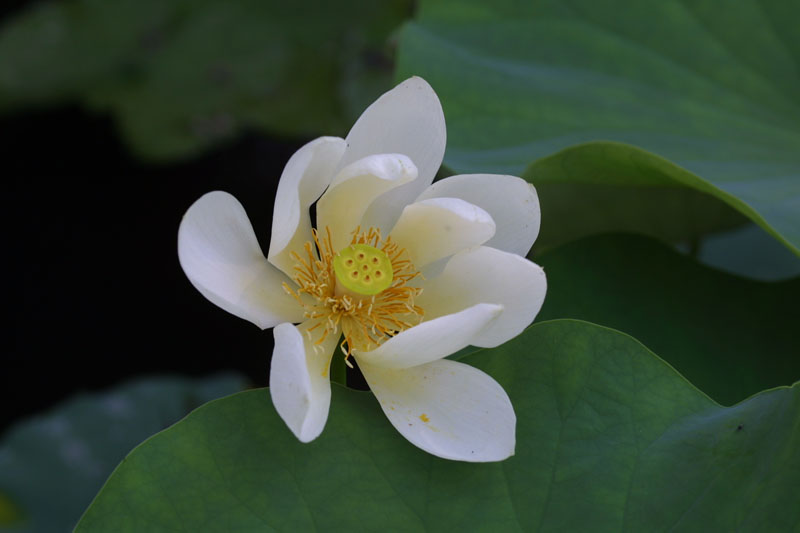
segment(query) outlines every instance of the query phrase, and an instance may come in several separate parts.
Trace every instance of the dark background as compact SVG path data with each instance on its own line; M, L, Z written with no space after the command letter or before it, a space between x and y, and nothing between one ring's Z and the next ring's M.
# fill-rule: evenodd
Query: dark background
M3 356L2 388L6 407L0 423L0 432L12 422L53 405L77 391L103 389L131 377L159 373L202 375L221 370L239 370L256 386L266 386L273 334L226 313L204 299L185 278L177 259L177 230L182 216L191 203L207 191L221 189L234 194L246 208L264 250L268 247L274 193L285 161L307 140L281 141L249 132L237 140L189 162L165 165L145 164L133 159L119 141L112 119L91 115L77 107L61 107L39 112L24 112L0 119L0 138L6 182L11 182L10 209L7 225L13 243L5 255L12 268L12 341Z
M3 257L10 266L11 342L2 352L0 380L5 408L0 419L0 435L12 423L49 408L75 393L109 388L131 378L165 373L196 377L227 369L241 372L253 386L266 386L273 335L206 302L185 278L177 258L177 231L182 216L191 204L207 191L224 190L238 198L248 213L263 250L268 250L275 190L285 162L301 146L318 135L345 135L350 124L374 98L392 86L392 34L413 11L409 0L357 0L338 5L316 0L294 5L275 1L197 2L186 0L105 3L12 0L0 3L0 57L14 81L0 86L0 171L11 194L4 194L9 241Z

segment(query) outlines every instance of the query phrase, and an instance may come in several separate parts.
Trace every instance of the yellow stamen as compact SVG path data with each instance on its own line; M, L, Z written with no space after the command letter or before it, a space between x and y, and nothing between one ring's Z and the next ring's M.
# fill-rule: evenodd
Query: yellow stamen
M353 367L348 359L353 350L370 351L396 334L421 322L424 312L419 306L414 305L414 299L422 293L422 288L407 286L410 282L421 275L407 258L406 252L389 238L382 240L379 229L374 228L361 232L359 227L354 232L350 246L338 254L333 252L330 232L327 228L322 239L316 230L312 230L313 242L305 242L303 255L292 252L291 256L296 261L293 278L299 288L294 289L284 282L284 290L295 298L305 310L304 317L317 321L306 331L316 348L331 335L344 334L344 339L340 346L348 366ZM365 266L372 275L367 289L342 282L342 276ZM336 269L336 261L342 262L342 273ZM315 329L319 332L315 342L311 336ZM378 281L374 275L377 268L381 273ZM347 264L347 259L353 259L353 265Z

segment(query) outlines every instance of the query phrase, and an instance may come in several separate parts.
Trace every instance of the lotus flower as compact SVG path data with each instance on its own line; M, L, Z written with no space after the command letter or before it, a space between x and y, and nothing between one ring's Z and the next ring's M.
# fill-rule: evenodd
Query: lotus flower
M305 145L291 157L281 176L275 201L271 243L265 259L245 211L235 197L220 191L205 194L190 207L180 226L178 243L179 261L192 284L211 302L263 329L274 328L275 345L271 363L270 392L276 410L299 441L308 442L320 435L328 417L331 395L329 371L333 356L355 360L388 419L403 436L419 448L442 458L479 462L503 460L514 453L516 416L503 387L484 372L445 357L469 345L494 348L519 334L534 319L543 302L547 284L542 269L525 258L539 231L540 213L536 189L518 177L486 174L456 175L431 184L444 156L446 134L444 116L438 97L424 80L415 76L383 95L362 114L345 139L324 136ZM313 229L309 212L315 203L317 228Z

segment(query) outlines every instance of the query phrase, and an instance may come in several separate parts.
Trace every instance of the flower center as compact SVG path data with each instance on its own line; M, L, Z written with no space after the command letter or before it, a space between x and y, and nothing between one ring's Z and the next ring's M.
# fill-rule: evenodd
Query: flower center
M294 289L284 282L284 289L304 307L304 315L310 323L306 332L316 348L331 335L344 334L341 349L348 365L352 366L347 359L353 350L370 351L396 334L421 322L424 312L413 301L423 290L407 284L421 275L408 259L406 251L389 238L382 240L379 230L372 228L362 232L359 227L354 231L351 244L338 253L333 252L330 233L327 229L323 238L316 230L312 231L314 242L304 243L305 257L291 253L296 262L294 280L298 287Z
M381 250L366 244L352 244L335 255L333 262L337 283L359 295L365 295L369 296L378 294L390 286L393 278L392 264L387 255Z

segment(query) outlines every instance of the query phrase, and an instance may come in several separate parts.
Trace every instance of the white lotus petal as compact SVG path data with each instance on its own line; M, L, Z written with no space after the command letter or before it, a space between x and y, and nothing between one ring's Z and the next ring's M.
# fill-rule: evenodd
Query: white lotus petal
M410 158L400 154L380 154L366 157L355 162L342 169L333 179L330 186L317 203L317 226L320 231L330 230L333 247L335 252L350 244L353 232L362 222L363 214L375 198L387 191L417 178L417 170ZM363 231L370 227L361 225Z
M379 227L385 234L393 226L404 206L412 202L432 181L441 164L445 150L446 132L444 115L437 95L426 81L418 77L411 77L386 93L364 111L347 136L348 147L342 159L341 167L369 155L385 153L399 153L408 156L417 167L419 176L417 180L392 190L377 198L365 215L365 226Z
M180 264L192 284L209 300L230 313L254 323L263 329L272 327L281 322L300 322L303 310L292 297L286 294L282 286L284 282L293 283L264 257L244 208L232 195L221 191L209 192L196 201L185 214L180 226L178 236L178 252Z
M471 345L486 347L495 347L518 335L532 322L543 304L547 286L544 271L537 265L518 255L487 247L479 247L453 255L439 276L423 283L424 290L415 303L424 309L426 319L450 314L480 303L501 304L504 309L499 317L472 340Z
M310 142L298 150L288 161L281 176L274 205L272 231L268 256L269 261L291 277L295 262L289 254L293 251L301 254L304 243L312 240L309 208L326 189L334 176L334 172L346 147L346 143L343 139L335 137L321 137Z
M538 196L533 185L518 177L503 175L473 174L451 176L433 184L419 196L418 201L439 197L451 197L460 198L481 207L490 214L496 225L496 234L484 245L523 256L528 253L539 232L541 215Z
M514 454L516 417L510 401L502 387L491 377L479 370L459 362L442 360L406 369L386 369L364 364L359 360L360 367L371 389L379 401L384 412L396 429L412 443L427 452L442 458L474 462L500 461Z
M390 233L391 238L408 252L410 259L417 269L421 269L433 262L470 247L482 244L491 238L495 232L495 223L486 211L466 201L455 198L435 198L407 205L397 223Z
M374 350L368 352L354 351L360 366L364 362L376 367L403 369L423 364L443 358L471 344L475 345L476 338L502 314L503 309L501 305L481 303L449 315L441 316L408 329L388 340Z
M316 347L306 332L315 322L309 321L297 326L287 323L281 324L273 329L275 342L270 371L269 388L273 403L278 413L290 429L301 442L308 442L315 439L322 432L328 416L331 394L329 374L330 362L338 341L338 336L330 336Z

